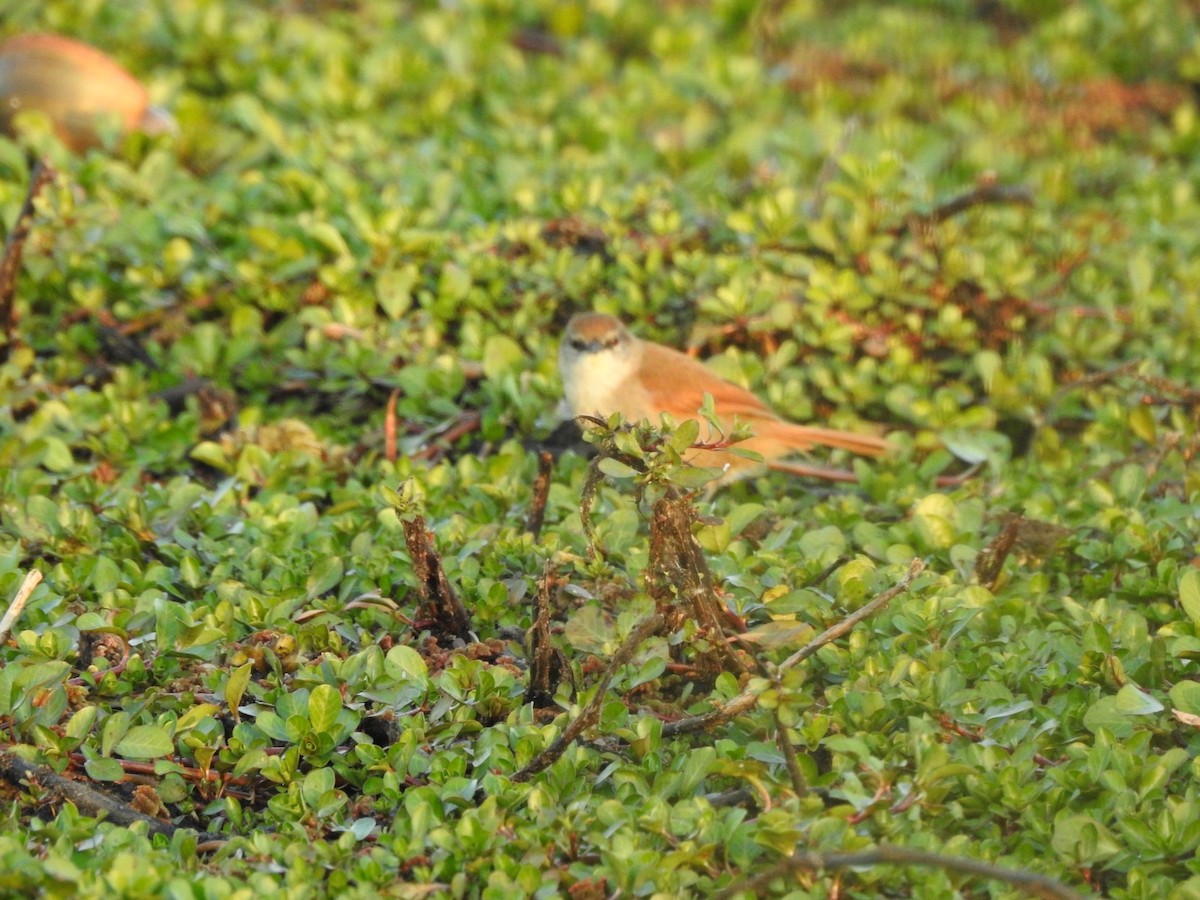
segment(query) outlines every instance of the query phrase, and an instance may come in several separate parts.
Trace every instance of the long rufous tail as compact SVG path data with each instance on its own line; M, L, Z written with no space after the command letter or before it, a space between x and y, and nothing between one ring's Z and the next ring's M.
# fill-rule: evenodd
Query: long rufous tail
M843 449L865 456L881 456L892 448L885 439L878 436L833 429L787 423L787 438L799 449L809 446L825 446Z

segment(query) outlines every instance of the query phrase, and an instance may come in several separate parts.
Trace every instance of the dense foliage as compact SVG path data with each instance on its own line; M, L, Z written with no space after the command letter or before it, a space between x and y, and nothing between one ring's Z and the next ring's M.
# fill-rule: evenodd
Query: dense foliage
M65 32L114 53L178 119L178 135L133 136L73 157L35 120L18 141L0 140L0 217L9 229L29 187L28 153L48 158L59 174L39 198L0 368L0 607L33 568L45 575L0 651L0 754L67 774L181 830L101 824L30 777L0 782L0 892L74 896L271 897L417 895L703 895L738 885L800 850L831 854L885 844L968 857L1126 898L1200 895L1200 686L1200 475L1195 465L1200 404L1200 29L1186 0L676 3L131 0L48 0L6 12L0 30ZM642 335L692 349L796 421L886 424L899 452L856 467L860 485L828 487L773 474L672 506L704 550L673 583L662 558L665 484L688 483L668 434L593 436L616 454L596 469L575 448L556 455L540 530L530 527L542 448L560 449L556 336L569 314L588 307L619 314ZM797 896L1016 896L1005 882L934 867L882 865L783 874L758 890ZM693 576L748 630L730 653L694 618L653 634L611 673L597 721L541 773L517 779L587 705L615 648ZM448 641L422 618L431 587L413 576L418 517L479 642ZM548 708L526 702L534 600L548 598L555 669ZM798 665L774 669L804 644L901 580L915 556L927 566L903 594ZM667 727L751 692L746 712L703 731ZM971 464L980 469L956 487L934 482Z

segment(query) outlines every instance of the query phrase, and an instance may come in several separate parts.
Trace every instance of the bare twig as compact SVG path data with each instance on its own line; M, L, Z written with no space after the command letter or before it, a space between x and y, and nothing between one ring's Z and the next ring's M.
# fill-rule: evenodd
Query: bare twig
M830 576L849 562L851 558L849 555L841 555L810 579L803 587L812 588L824 583Z
M432 621L433 627L442 634L469 642L473 640L472 623L469 614L447 579L432 540L432 535L427 531L423 516L415 515L408 519L402 519L402 525L417 582L417 588Z
M825 870L877 865L906 865L930 867L993 879L1024 888L1032 896L1057 900L1082 900L1083 895L1058 880L1046 875L1022 869L1010 869L967 857L951 856L925 851L888 845L880 845L873 849L851 853L833 853L827 854L805 851L799 852L754 877L731 886L717 896L727 898L746 893L756 895L774 880L799 870Z
M16 324L13 310L16 281L20 269L24 246L31 230L35 211L34 205L37 197L46 184L55 177L56 171L47 161L39 160L32 169L28 192L14 224L5 241L3 256L0 260L0 327L5 339L2 355L6 356L11 343Z
M844 155L852 138L859 129L861 123L859 117L851 117L845 123L836 145L826 157L814 182L812 194L808 203L806 212L809 219L814 219L818 217L824 204L828 186L837 172L839 159Z
M20 615L34 590L44 577L38 569L33 569L27 573L12 602L0 622L0 646L7 638L8 634Z
M1145 359L1135 359L1110 368L1080 377L1061 386L1047 404L1041 418L1046 422L1054 421L1058 408L1069 395L1081 389L1092 388L1127 378L1151 391L1157 392L1156 396L1143 398L1143 402L1154 402L1188 407L1193 409L1200 405L1200 390L1176 381L1159 376L1141 373L1137 370L1145 363Z
M601 709L606 701L608 688L617 670L631 659L642 641L659 631L665 623L664 617L656 612L644 619L626 638L614 654L599 681L591 699L583 710L564 730L554 743L511 777L512 782L524 782L553 764L582 732L599 721Z
M565 674L569 674L570 670L563 653L552 644L550 633L550 596L558 581L549 561L546 561L535 598L533 623L527 634L528 652L530 662L528 683L525 699L536 707L551 706L559 684Z
M975 206L987 204L1003 204L1032 205L1034 199L1032 191L1028 187L1022 186L1001 185L993 180L982 180L973 188L940 204L927 213L910 215L892 231L898 235L924 227L936 225Z
M58 774L48 767L27 762L15 754L7 751L0 751L0 775L16 786L25 783L34 791L38 786L58 800L72 802L83 815L96 817L102 815L115 824L125 826L140 822L144 823L151 834L160 834L170 837L177 831L177 825L143 814L87 785ZM201 840L221 839L219 836L201 834Z
M539 535L543 525L553 470L554 455L547 451L541 451L539 455L539 463L538 474L534 480L529 511L526 522L526 531L536 539Z
M693 533L696 512L690 496L681 494L672 486L654 504L650 526L649 557L646 573L647 589L665 619L668 631L678 628L689 614L696 620L727 668L740 675L747 671L746 666L725 639L720 616L724 607L717 598L713 579L703 553Z
M664 737L672 737L691 732L704 731L725 723L750 710L757 704L758 695L750 690L746 690L720 707L703 714L678 720L664 724L662 732Z
M925 563L918 558L913 560L907 572L897 584L820 634L778 666L777 672L781 673L815 654L818 650L849 632L859 623L885 607L897 596L905 592L914 580L925 568Z
M999 533L978 552L975 561L975 574L981 584L990 590L995 588L1003 568L1004 563L1016 542L1022 521L1022 516L1014 515L1006 520Z
M425 446L411 455L413 459L431 460L439 456L455 440L478 429L482 420L481 414L476 411L471 410L460 413L455 419L442 433L438 435Z
M788 736L788 730L781 717L777 706L773 711L776 731L776 742L783 755L789 775L793 784L793 789L798 797L807 796L808 790L807 780L800 768L799 761L795 749Z
M391 391L385 410L384 432L385 442L385 457L388 462L394 463L397 458L397 424L396 407L400 392L398 388Z
M822 647L848 632L857 624L880 610L907 589L924 568L924 563L919 559L914 559L908 571L898 583L815 638L776 668L776 676L814 654ZM750 710L757 704L758 695L752 686L721 706L704 714L665 724L662 732L664 737L706 730L729 721Z

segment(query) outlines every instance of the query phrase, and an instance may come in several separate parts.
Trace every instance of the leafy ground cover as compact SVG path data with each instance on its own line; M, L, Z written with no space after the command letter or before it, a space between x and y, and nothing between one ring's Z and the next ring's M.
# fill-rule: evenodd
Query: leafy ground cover
M0 600L6 608L31 570L43 575L0 650L0 892L74 896L559 895L1016 896L1031 891L1156 898L1200 894L1198 448L1200 296L1200 55L1194 3L684 3L94 2L47 1L6 14L3 30L66 32L114 52L178 118L178 136L137 137L73 158L35 121L19 141L0 141L0 211L9 230L27 194L31 151L58 172L39 195L0 363ZM892 460L857 464L858 486L830 488L774 475L688 496L677 434L596 432L597 466L558 428L557 333L571 313L589 307L621 315L643 335L687 347L797 421L885 423L899 450ZM970 463L979 469L956 487L934 485Z

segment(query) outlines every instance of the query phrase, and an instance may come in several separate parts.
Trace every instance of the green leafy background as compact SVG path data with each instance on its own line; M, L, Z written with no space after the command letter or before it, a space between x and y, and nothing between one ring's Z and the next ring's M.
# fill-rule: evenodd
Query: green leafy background
M426 888L458 895L704 895L740 883L798 848L832 853L887 843L974 857L1122 897L1196 896L1200 732L1197 423L1200 317L1200 30L1189 2L662 3L48 1L7 11L2 30L70 33L114 53L178 119L178 136L134 137L74 159L35 121L19 142L0 141L0 213L10 226L27 192L27 150L49 157L61 174L42 195L18 284L16 336L0 369L0 600L6 605L31 567L46 574L0 655L0 733L7 748L131 798L130 762L140 761L151 812L229 841L215 848L103 824L9 785L0 800L0 892L70 896L416 896ZM740 691L732 675L694 686L665 667L688 633L652 640L617 677L597 728L528 784L509 779L559 734L614 646L646 612L647 518L626 477L607 480L593 510L603 556L589 559L578 508L587 461L571 451L557 458L541 535L526 532L539 448L558 425L557 333L574 310L617 312L641 334L692 349L796 421L886 424L900 452L859 468L861 486L835 489L771 475L696 500L705 517L697 535L727 605L759 629L755 657L774 662L897 581L915 556L929 566L910 592L796 669L751 712L709 734L665 739L661 722L705 710ZM409 624L417 603L410 558L388 493L407 483L484 644L441 648ZM777 879L767 890L799 896L1012 896L1014 887L936 870L884 866ZM559 645L582 693L560 689L557 717L526 705L523 633L545 567L567 582L553 596ZM775 740L783 727L810 790L798 794ZM993 184L1019 193L947 211L943 203ZM984 466L958 488L933 487L958 457ZM386 460L385 407L394 394L400 459ZM190 378L209 384L172 405L160 396ZM438 436L478 413L478 428L439 444ZM1008 540L997 572L981 578L980 562Z

